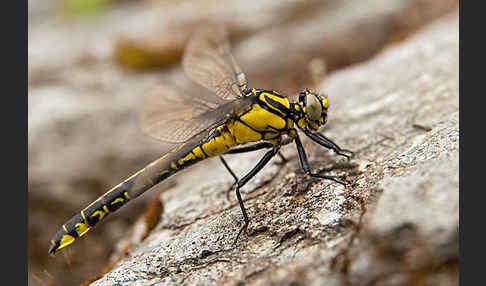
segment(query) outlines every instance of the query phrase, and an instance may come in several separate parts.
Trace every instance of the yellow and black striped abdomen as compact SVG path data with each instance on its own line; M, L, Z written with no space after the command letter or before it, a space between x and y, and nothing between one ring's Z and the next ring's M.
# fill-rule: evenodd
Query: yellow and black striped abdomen
M218 127L195 147L191 150L176 160L171 163L171 168L178 170L194 164L204 159L222 154L231 148L237 145L237 143L231 133L226 124L224 124Z
M83 235L92 227L111 213L115 211L125 204L130 200L148 189L154 185L152 180L146 177L146 169L142 169L121 183L110 190L93 202L64 224L51 241L51 245L49 249L49 254L72 243L79 237Z
M237 145L231 134L225 125L221 125L210 134L201 140L201 138L194 138L178 147L161 158L153 162L104 194L73 217L61 227L51 241L49 254L72 243L79 237L85 234L88 230L110 214L118 209L132 199L140 195L155 185L184 168L194 164L204 159L218 155Z

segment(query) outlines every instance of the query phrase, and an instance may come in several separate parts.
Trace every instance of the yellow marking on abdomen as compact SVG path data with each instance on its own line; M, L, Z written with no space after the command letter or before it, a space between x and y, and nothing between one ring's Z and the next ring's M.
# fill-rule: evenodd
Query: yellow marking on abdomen
M88 224L87 220L84 213L84 210L82 210L81 213L81 215L85 224Z
M78 223L74 226L76 227L76 231L80 237L81 236L83 235L91 228L86 223Z
M205 159L206 156L200 146L195 147L192 151L195 155L196 156L202 159Z
M95 216L99 215L99 220L103 219L104 215L105 217L105 212L104 212L100 210L96 210L91 216L91 217L95 217Z
M125 200L122 198L116 198L115 200L111 202L111 205L115 204L119 202L123 202Z
M215 156L225 152L232 147L236 146L237 144L234 140L232 135L221 127L218 127L219 132L220 130L221 135L213 138L209 141L201 145L201 147L209 157Z
M91 207L92 205L100 200L105 196L118 188L124 184L122 183L124 183L130 180L141 173L145 171L146 168L145 168L138 171L128 178L126 179L121 183L112 188L105 193L101 196L96 199L96 200L91 203L85 208L83 209L85 210Z
M186 156L178 160L178 164L181 166L183 166L186 161L188 161L196 159L196 156L192 153L188 153Z
M66 234L64 236L63 234L62 240L61 238L59 249L64 247L74 242L75 240L75 238L73 236Z

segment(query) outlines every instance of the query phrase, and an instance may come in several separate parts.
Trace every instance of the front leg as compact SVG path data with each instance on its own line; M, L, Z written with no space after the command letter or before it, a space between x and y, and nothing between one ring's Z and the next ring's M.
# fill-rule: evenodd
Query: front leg
M345 186L348 183L346 183L335 178L335 177L323 175L318 173L312 173L309 166L307 157L305 153L305 151L298 135L296 135L294 140L295 140L296 145L300 160L303 169L306 174L312 177L314 177L326 179L336 182Z
M332 150L337 154L346 157L349 162L351 156L354 155L352 151L340 148L337 144L332 141L321 134L319 133L314 133L307 129L303 129L304 133L311 139L315 142L322 146ZM344 152L349 153L351 154L349 155L345 154Z

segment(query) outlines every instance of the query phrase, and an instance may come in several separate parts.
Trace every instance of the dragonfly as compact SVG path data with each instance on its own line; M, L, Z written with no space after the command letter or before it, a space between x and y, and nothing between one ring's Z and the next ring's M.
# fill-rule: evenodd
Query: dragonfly
M244 221L234 240L235 245L242 232L246 231L250 221L241 195L239 190L260 171L277 154L284 158L280 151L281 147L290 143L295 143L302 169L308 176L330 180L343 185L348 184L335 177L312 171L297 129L301 131L314 142L348 159L353 155L352 151L342 149L334 142L317 132L327 121L329 102L327 96L308 89L303 90L292 98L285 96L274 90L250 88L246 76L230 51L228 32L224 26L216 23L209 23L197 29L188 41L182 61L183 70L190 79L202 87L200 92L188 92L182 88L167 84L159 86L147 95L148 101L141 117L142 130L161 141L177 144L175 148L151 163L108 191L79 212L63 225L52 239L48 250L50 254L69 245L109 215L127 203L181 170L209 158L218 156L235 181L232 188L236 194ZM222 155L250 152L267 148L266 153L247 174L240 179L233 172Z

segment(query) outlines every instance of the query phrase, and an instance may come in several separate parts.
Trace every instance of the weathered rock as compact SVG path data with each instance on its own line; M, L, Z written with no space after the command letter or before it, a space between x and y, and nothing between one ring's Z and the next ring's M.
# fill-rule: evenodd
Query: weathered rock
M323 132L343 147L356 151L355 157L348 163L309 142L305 143L311 164L316 169L335 166L328 174L345 176L352 184L346 188L324 180L309 179L301 171L293 146L285 147L285 153L291 160L285 165L271 164L244 188L243 194L251 220L248 235L243 235L235 249L231 247L235 235L242 222L241 211L233 198L229 203L225 198L225 190L233 181L216 159L199 165L195 171L182 174L178 184L162 194L164 209L161 221L144 242L134 248L108 274L91 285L110 285L199 284L234 285L242 282L254 285L415 285L458 285L458 160L459 138L458 115L458 15L454 14L435 22L404 42L390 47L369 61L332 74L319 88L329 94L331 105L329 126ZM254 164L261 154L252 154L236 158L228 158L231 165L240 176Z

